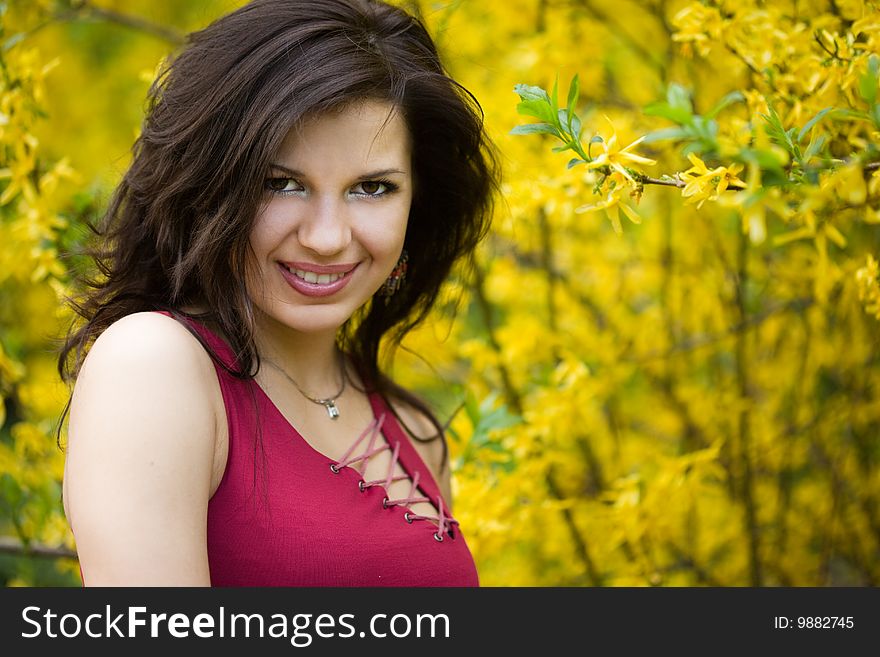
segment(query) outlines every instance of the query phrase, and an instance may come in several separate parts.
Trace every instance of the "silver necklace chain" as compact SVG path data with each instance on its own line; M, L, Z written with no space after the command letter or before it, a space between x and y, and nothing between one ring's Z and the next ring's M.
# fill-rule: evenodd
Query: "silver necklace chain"
M325 406L330 419L334 420L338 419L340 415L339 410L336 404L336 400L342 395L346 388L347 376L344 370L344 362L342 362L342 385L339 391L331 397L327 398L316 398L307 394L281 366L271 360L264 358L263 360L274 367L282 373L296 388L305 398L314 403Z

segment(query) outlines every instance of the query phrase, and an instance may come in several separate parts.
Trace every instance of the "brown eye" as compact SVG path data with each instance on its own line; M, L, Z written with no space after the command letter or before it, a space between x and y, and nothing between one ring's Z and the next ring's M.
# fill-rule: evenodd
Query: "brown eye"
M392 193L398 189L396 185L388 181L380 180L372 180L370 181L364 181L360 183L354 188L355 194L367 197L382 197L388 194Z
M296 191L300 191L301 187L297 181L291 178L279 177L274 178L267 178L265 182L265 188L269 191L277 193L291 193Z

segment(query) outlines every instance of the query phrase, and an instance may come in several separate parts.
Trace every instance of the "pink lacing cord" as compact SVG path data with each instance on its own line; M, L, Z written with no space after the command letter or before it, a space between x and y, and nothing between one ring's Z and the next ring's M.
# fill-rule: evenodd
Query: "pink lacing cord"
M359 462L355 469L363 476L367 461L372 457L391 447L386 443L379 447L374 447L387 414L382 413L378 419L374 418L353 444L347 450L340 460L330 465L331 470L338 474L341 468ZM408 496L390 501L386 496L383 501L383 508L394 506L403 506L408 510L403 516L408 523L418 520L429 520L437 522L438 528L434 535L435 539L442 542L444 532L451 531L452 525L458 525L458 521L445 513L442 496L437 496L439 514L435 516L418 515L409 511L409 505L419 502L431 502L430 498L416 495L421 472L415 471ZM359 489L363 492L369 487L381 485L387 490L393 482L409 478L407 474L393 475L399 456L401 443L397 441L393 449L391 460L385 478L368 482L363 479L359 482ZM366 450L357 457L352 457L352 453L369 433L370 437Z

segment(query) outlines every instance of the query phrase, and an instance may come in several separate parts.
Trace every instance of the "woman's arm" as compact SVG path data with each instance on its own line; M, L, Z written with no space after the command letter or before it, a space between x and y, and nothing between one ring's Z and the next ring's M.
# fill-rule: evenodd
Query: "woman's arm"
M116 322L98 338L89 353L76 383L71 406L64 484L65 512L75 537L86 586L210 586L206 539L206 523L217 422L217 417L206 383L215 375L210 359L195 339L173 319L154 313L135 313Z

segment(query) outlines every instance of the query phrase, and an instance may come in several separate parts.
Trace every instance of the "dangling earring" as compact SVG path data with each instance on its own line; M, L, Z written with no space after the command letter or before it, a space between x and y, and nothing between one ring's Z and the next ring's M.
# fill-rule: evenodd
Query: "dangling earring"
M407 249L403 249L400 257L394 269L391 274L385 282L380 290L380 296L384 298L384 303L387 306L392 296L401 288L405 281L408 259Z

